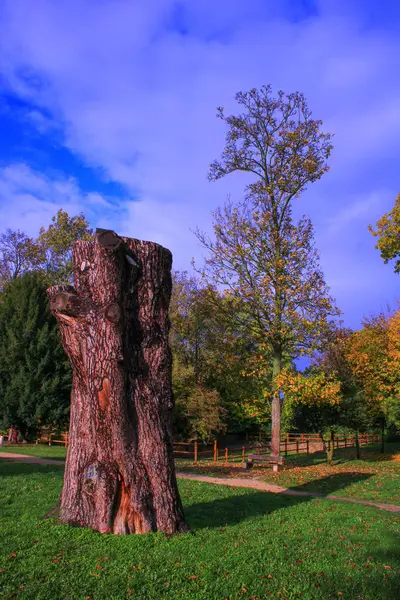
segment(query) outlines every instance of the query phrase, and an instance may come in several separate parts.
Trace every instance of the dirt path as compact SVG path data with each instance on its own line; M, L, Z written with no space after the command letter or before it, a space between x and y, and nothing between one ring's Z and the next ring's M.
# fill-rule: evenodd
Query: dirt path
M15 453L4 452L0 452L0 459L5 459L10 462L19 462L35 464L50 465L64 465L66 461L54 459L50 459L28 455L21 454Z
M243 478L231 478L227 479L195 474L177 473L177 476L182 479L187 479L205 482L213 484L224 485L254 489L271 493L300 497L323 498L334 501L354 503L371 506L394 513L400 513L400 506L396 505L371 501L352 498L340 497L333 495L326 495L316 492L299 491L270 484L257 480L251 480Z
M232 487L239 487L253 489L270 493L301 497L323 498L334 501L353 503L376 507L389 512L400 514L400 506L396 505L371 501L352 498L340 497L333 495L328 496L317 492L300 491L266 483L255 479L235 478L220 478L197 474L192 474L177 472L177 478L205 482L210 484L225 485ZM0 459L5 459L11 462L19 462L35 464L52 465L63 465L64 461L14 453L0 452Z

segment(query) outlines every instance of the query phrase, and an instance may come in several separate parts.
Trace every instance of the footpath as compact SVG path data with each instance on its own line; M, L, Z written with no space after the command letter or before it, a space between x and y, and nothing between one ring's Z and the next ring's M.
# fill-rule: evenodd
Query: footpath
M400 506L391 504L352 498L341 497L333 495L326 495L316 492L301 491L267 483L256 479L234 478L225 478L215 477L197 474L192 474L177 472L177 478L203 482L220 485L227 485L231 487L239 487L253 489L270 493L291 496L316 498L325 499L332 501L344 502L372 506L392 513L396 513L400 514ZM45 465L56 465L61 466L65 464L63 460L50 459L28 455L4 452L0 452L0 458L10 462L18 462Z

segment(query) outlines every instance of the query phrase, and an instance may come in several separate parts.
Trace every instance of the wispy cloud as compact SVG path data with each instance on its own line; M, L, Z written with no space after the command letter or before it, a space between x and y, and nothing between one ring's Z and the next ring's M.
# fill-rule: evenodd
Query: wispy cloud
M151 0L143 4L124 0L59 0L39 0L30 4L22 0L4 0L4 19L0 28L1 45L0 68L5 88L32 104L31 116L42 136L51 137L53 123L57 125L65 145L88 166L99 167L106 176L126 187L126 194L101 209L102 196L95 211L92 196L81 191L80 182L56 176L57 185L44 174L31 175L31 195L37 213L42 205L44 221L54 203L46 193L40 200L35 186L42 185L68 206L91 212L97 223L108 223L123 233L152 238L173 248L178 265L186 266L199 248L189 229L198 226L210 230L210 212L231 192L234 199L240 197L244 178L232 177L213 186L206 181L207 165L220 154L224 141L224 127L215 117L215 107L221 104L234 111L234 92L272 82L275 89L304 91L316 117L324 120L326 129L336 133L331 173L308 192L298 204L314 219L324 267L333 283L333 294L348 278L332 267L342 256L350 272L363 272L363 260L380 262L365 225L389 207L391 191L395 192L397 173L387 165L398 151L400 82L400 40L387 21L380 27L372 3L337 0L228 2ZM14 223L26 222L27 201L8 187ZM394 283L390 283L382 267L382 293L394 294ZM354 240L363 251L362 258L355 249Z

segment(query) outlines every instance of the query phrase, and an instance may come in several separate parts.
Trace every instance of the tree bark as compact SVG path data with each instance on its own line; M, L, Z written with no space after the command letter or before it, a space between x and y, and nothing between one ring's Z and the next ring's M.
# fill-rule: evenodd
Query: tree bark
M279 391L280 391L275 385L273 380L273 394L271 410L271 456L280 456L280 443L281 421L281 401ZM277 352L273 356L273 379L280 374L282 367L281 353Z
M357 430L355 433L355 439L356 455L356 459L361 459L360 445L359 440L359 434Z
M385 423L384 419L382 419L381 424L381 445L380 452L383 453L385 452Z
M126 534L159 531L170 533L187 531L175 473L172 442L172 417L171 354L168 341L169 322L168 312L171 290L171 252L155 243L120 237L110 230L97 230L94 243L79 241L74 244L73 255L75 286L55 286L48 289L51 310L59 323L63 345L73 370L69 443L60 508L60 521L68 524L89 527L102 533Z

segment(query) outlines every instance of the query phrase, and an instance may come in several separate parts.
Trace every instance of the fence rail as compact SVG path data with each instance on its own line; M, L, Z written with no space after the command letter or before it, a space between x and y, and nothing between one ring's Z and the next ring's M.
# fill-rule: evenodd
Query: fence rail
M240 458L244 461L247 454L252 453L264 454L270 451L270 438L264 436L263 441L260 442L258 436L256 441L251 441L249 435L249 439L246 445L238 446L226 446L220 448L217 441L214 441L212 447L203 449L203 445L196 441L186 443L178 442L173 442L174 450L174 454L177 458L182 457L190 457L195 462L207 457L214 462L222 461L226 464L231 460ZM333 444L334 449L346 448L356 446L356 435L337 437L322 440L318 434L298 434L294 435L290 434L281 439L280 446L280 453L286 456L290 455L309 454L324 450L324 441L326 447L330 450ZM359 434L358 438L360 447L379 443L381 439L380 434ZM181 450L182 445L186 450Z
M173 451L176 458L186 458L195 462L206 459L215 462L223 461L226 465L231 460L241 458L243 462L247 454L252 453L262 454L270 451L271 436L259 434L246 436L246 445L220 447L216 440L213 444L205 445L197 441L181 442L173 442ZM319 434L301 433L296 433L281 435L280 452L286 456L294 454L308 454L324 450L324 444ZM334 449L352 447L356 446L356 435L337 437L330 439L325 439L325 445L330 451L332 444ZM37 443L56 444L68 445L68 433L59 434L56 440L53 432L44 431L37 439ZM372 433L358 434L359 446L365 446L379 443L381 439L380 434Z

